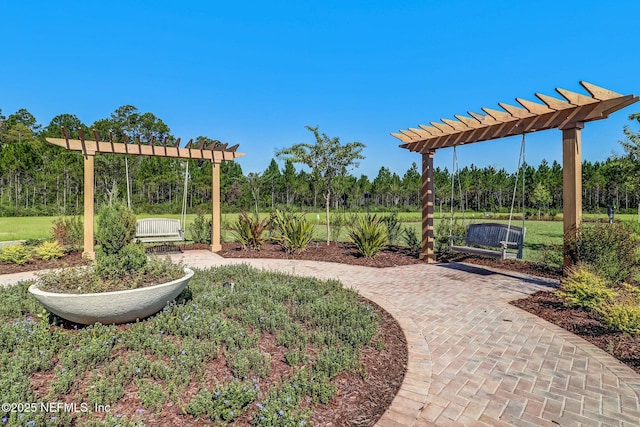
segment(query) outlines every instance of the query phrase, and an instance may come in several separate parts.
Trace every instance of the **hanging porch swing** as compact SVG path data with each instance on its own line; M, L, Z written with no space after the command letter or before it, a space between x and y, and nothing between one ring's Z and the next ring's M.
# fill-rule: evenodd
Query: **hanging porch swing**
M496 258L507 259L522 259L526 231L525 224L525 144L525 135L523 132L519 159L511 205L509 219L507 224L495 223L486 223L470 224L465 236L452 236L453 231L454 215L453 205L455 181L457 175L460 194L460 202L463 224L464 226L464 208L457 156L456 146L453 147L452 185L451 202L451 211L449 233L449 251ZM512 221L519 178L522 174L522 227L512 226ZM465 239L465 245L454 245L455 239Z
M147 218L137 220L135 240L144 243L180 242L185 240L187 195L189 171L189 164L186 160L182 205L181 220L168 218ZM127 164L127 188L129 200L130 200L129 177Z

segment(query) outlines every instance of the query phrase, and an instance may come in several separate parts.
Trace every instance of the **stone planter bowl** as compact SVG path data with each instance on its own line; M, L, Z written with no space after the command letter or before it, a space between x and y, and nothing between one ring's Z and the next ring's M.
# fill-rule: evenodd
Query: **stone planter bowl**
M29 291L47 310L67 320L81 324L92 324L98 322L105 324L123 323L130 322L147 317L163 309L166 304L174 299L182 292L194 273L191 269L185 268L185 277L166 283L136 289L101 293L79 294L56 293L39 290L37 283L30 286Z

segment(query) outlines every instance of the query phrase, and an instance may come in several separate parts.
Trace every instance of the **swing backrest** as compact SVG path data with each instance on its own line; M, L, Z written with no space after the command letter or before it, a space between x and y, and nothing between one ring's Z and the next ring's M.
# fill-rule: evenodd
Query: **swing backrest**
M180 220L175 219L157 218L138 219L136 227L136 239L143 242L184 241L184 234L180 224Z
M466 242L467 246L478 246L501 247L502 242L508 242L507 247L511 249L522 249L524 238L524 232L522 227L513 226L509 227L505 224L493 223L470 224L466 237Z

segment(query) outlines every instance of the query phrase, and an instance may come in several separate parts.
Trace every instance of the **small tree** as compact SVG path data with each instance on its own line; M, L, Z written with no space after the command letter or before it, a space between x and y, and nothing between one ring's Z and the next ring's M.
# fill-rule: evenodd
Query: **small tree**
M638 222L640 222L640 138L640 132L634 132L629 126L625 126L623 131L627 140L623 141L619 141L623 148L626 154L625 163L627 171L628 185L633 188L634 188L638 199ZM640 124L640 113L634 113L629 116L629 120L637 120Z
M531 198L532 202L537 205L538 209L538 219L540 219L541 213L541 209L542 205L547 206L552 200L551 194L544 184L538 183L534 189Z
M305 126L310 131L314 133L316 144L300 143L276 152L277 156L293 162L307 165L311 170L316 187L322 188L326 208L327 238L327 244L330 245L330 203L335 178L351 166L359 166L357 160L365 158L361 154L365 145L359 142L353 142L342 145L338 137L330 138L325 133L320 134L317 127Z

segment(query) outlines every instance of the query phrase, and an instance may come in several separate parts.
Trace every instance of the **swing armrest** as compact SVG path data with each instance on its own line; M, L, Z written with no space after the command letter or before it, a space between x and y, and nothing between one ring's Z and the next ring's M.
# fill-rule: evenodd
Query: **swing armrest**
M511 241L500 241L501 246L505 248L509 247L509 245L513 245L518 246L521 244L519 242Z

